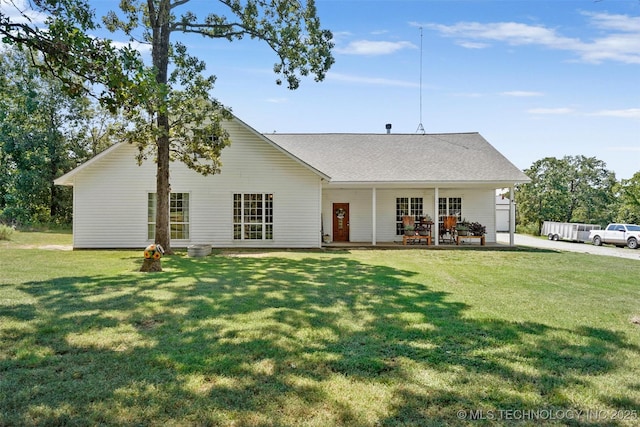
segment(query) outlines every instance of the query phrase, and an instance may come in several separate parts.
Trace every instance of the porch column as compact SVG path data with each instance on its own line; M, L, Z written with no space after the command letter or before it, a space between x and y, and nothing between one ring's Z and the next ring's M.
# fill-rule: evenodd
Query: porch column
M515 201L514 203L515 197L515 187L513 186L509 188L509 196L510 194L509 201L509 241L510 246L515 246L515 235L514 237L515 229Z
M377 203L377 190L374 186L372 189L372 245L375 246L376 244L377 237L376 232L376 225Z
M438 216L439 200L439 189L437 186L434 190L434 211L432 216L434 224L432 228L433 235L436 247L439 245L439 220Z

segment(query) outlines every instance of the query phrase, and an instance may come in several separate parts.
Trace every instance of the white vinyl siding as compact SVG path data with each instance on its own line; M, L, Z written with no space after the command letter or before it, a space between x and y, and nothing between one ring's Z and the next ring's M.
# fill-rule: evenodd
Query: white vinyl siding
M221 158L223 166L220 174L204 177L177 163L170 164L171 192L189 194L188 240L172 240L172 246L177 248L195 244L208 244L219 247L299 248L320 247L322 233L332 235L332 203L350 203L350 242L371 242L375 231L375 238L378 243L398 241L397 199L422 200L423 213L437 220L439 202L435 198L437 183L427 184L421 189L416 182L405 186L400 182L380 183L376 191L376 215L372 211L372 189L365 184L335 185L277 147L238 120L233 120L225 125L231 136L232 144L223 150ZM67 177L64 185L74 184L74 248L144 248L148 243L148 194L156 191L156 164L152 159L139 166L136 161L137 148L132 145L122 144L110 149ZM459 198L462 202L460 217L486 225L487 242L495 242L495 185L489 182L481 184L468 183L457 186L445 183L437 189L438 198ZM271 228L260 239L234 239L234 194L271 194L274 199Z
M225 125L230 133L233 142L221 152L222 170L219 174L204 177L178 163L171 163L170 182L172 193L189 193L189 240L172 240L172 247L179 248L194 244L210 244L215 247L257 247L300 248L319 247L321 243L320 216L321 179L318 175L284 153L241 123L234 120ZM143 248L148 245L148 193L155 193L156 165L152 159L138 166L135 159L137 149L134 145L122 144L76 175L74 185L74 248ZM273 207L272 239L253 240L249 239L235 240L233 230L233 194L272 194L277 203Z

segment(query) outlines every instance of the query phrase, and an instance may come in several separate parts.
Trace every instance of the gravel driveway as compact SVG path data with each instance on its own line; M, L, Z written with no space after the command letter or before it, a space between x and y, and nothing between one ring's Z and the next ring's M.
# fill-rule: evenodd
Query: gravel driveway
M598 247L588 243L579 243L567 241L552 241L544 238L540 238L527 235L515 234L515 244L518 246L527 246L546 249L577 252L618 257L631 259L640 260L640 249L633 250L628 248L619 248L607 245ZM503 244L509 244L509 233L497 233L497 242Z

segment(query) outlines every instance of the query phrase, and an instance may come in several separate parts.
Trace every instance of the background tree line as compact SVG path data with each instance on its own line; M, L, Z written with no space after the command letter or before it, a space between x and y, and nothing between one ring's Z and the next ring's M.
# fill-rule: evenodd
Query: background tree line
M60 80L39 72L24 52L6 46L0 53L0 222L19 225L50 224L70 224L72 212L72 188L53 186L53 180L99 153L114 143L120 120L89 96L71 96L62 88ZM544 220L604 224L615 221L620 222L640 223L640 171L630 179L616 180L614 173L606 169L605 163L593 157L567 156L561 159L549 157L536 161L525 172L532 182L518 186L516 193L517 221L521 230L538 234Z
M607 170L605 163L595 157L577 156L566 156L561 159L549 157L534 162L532 166L524 171L532 182L516 187L517 221L520 231L539 235L543 221L573 222L605 225L611 222L640 223L640 171L631 178L617 181L614 172Z
M204 176L220 172L220 152L231 140L221 123L232 116L229 109L212 96L216 76L205 74L206 63L188 53L186 45L172 37L182 34L197 34L211 41L241 41L244 37L260 40L272 51L276 58L273 68L278 86L285 83L288 89L296 90L303 79L313 76L315 81L321 82L334 61L331 51L333 35L330 31L321 27L314 0L220 0L208 3L202 14L186 9L191 0L120 0L117 9L110 11L100 19L95 16L90 0L41 0L19 5L10 1L19 16L8 14L0 8L0 36L3 42L15 46L41 58L40 62L34 60L31 65L42 73L55 77L66 95L81 98L89 93L107 110L122 115L118 130L119 138L139 147L138 162L153 156L156 164L156 198L155 243L162 245L166 254L171 254L169 218L170 179L169 168L170 161L179 161ZM91 36L101 26L100 22L111 32L126 36L131 43L144 43L150 48L151 64L146 64L139 51L129 45L121 47L107 39ZM42 214L58 215L57 196L49 194L49 206ZM14 218L13 199L2 209ZM42 26L30 18L34 13L45 18ZM48 155L47 164L51 169L59 162ZM12 161L8 165L16 164L16 171L25 166ZM25 211L22 219L28 219L30 212ZM11 183L7 183L7 191L11 191Z
M112 144L109 131L115 117L103 110L89 96L69 96L61 87L61 81L38 71L24 52L5 45L0 52L0 222L13 225L58 224L70 224L72 212L72 188L53 185L53 180L94 156Z
M321 28L313 0L302 2L287 0L248 0L244 3L219 0L201 22L193 12L176 13L188 0L120 1L120 13L112 11L101 20L110 31L122 31L134 41L138 32L142 31L142 39L152 47L152 67L144 65L138 52L129 47L118 49L107 40L91 37L89 33L98 25L88 0L49 0L28 3L48 17L44 27L33 26L29 19L15 20L0 11L0 37L19 51L0 46L0 221L21 224L71 222L71 194L69 189L53 187L53 179L92 157L118 139L140 146L140 159L153 156L158 164L156 241L169 249L168 206L168 164L170 160L180 161L203 174L218 173L220 150L230 142L219 122L229 115L229 110L211 97L215 76L204 76L205 64L187 53L185 45L170 40L170 33L197 33L209 39L239 40L246 36L264 41L279 59L273 66L279 84L285 82L290 89L297 88L302 78L312 75L320 82L333 63L331 32ZM539 231L543 220L587 222L604 224L610 221L640 222L640 172L629 179L618 182L602 161L584 156L567 156L562 159L548 158L537 161L526 172L533 182L517 187L518 223L530 231ZM192 158L208 158L208 164L194 163ZM91 93L94 87L104 88L96 95Z

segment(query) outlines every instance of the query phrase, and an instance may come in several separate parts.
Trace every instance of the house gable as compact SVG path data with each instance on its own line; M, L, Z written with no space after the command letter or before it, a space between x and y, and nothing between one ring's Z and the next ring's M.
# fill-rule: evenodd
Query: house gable
M221 174L202 176L176 161L170 164L171 193L187 193L189 201L189 238L182 241L173 239L172 246L178 247L201 243L227 247L311 247L320 245L320 204L322 175L280 148L237 119L226 124L233 143L221 153L222 169ZM145 247L150 241L147 234L153 220L148 214L148 195L156 190L156 164L150 159L138 165L135 159L137 148L129 144L121 144L112 148L57 180L57 184L74 186L74 248L98 248ZM234 195L266 194L273 198L273 238L258 240L234 239Z

